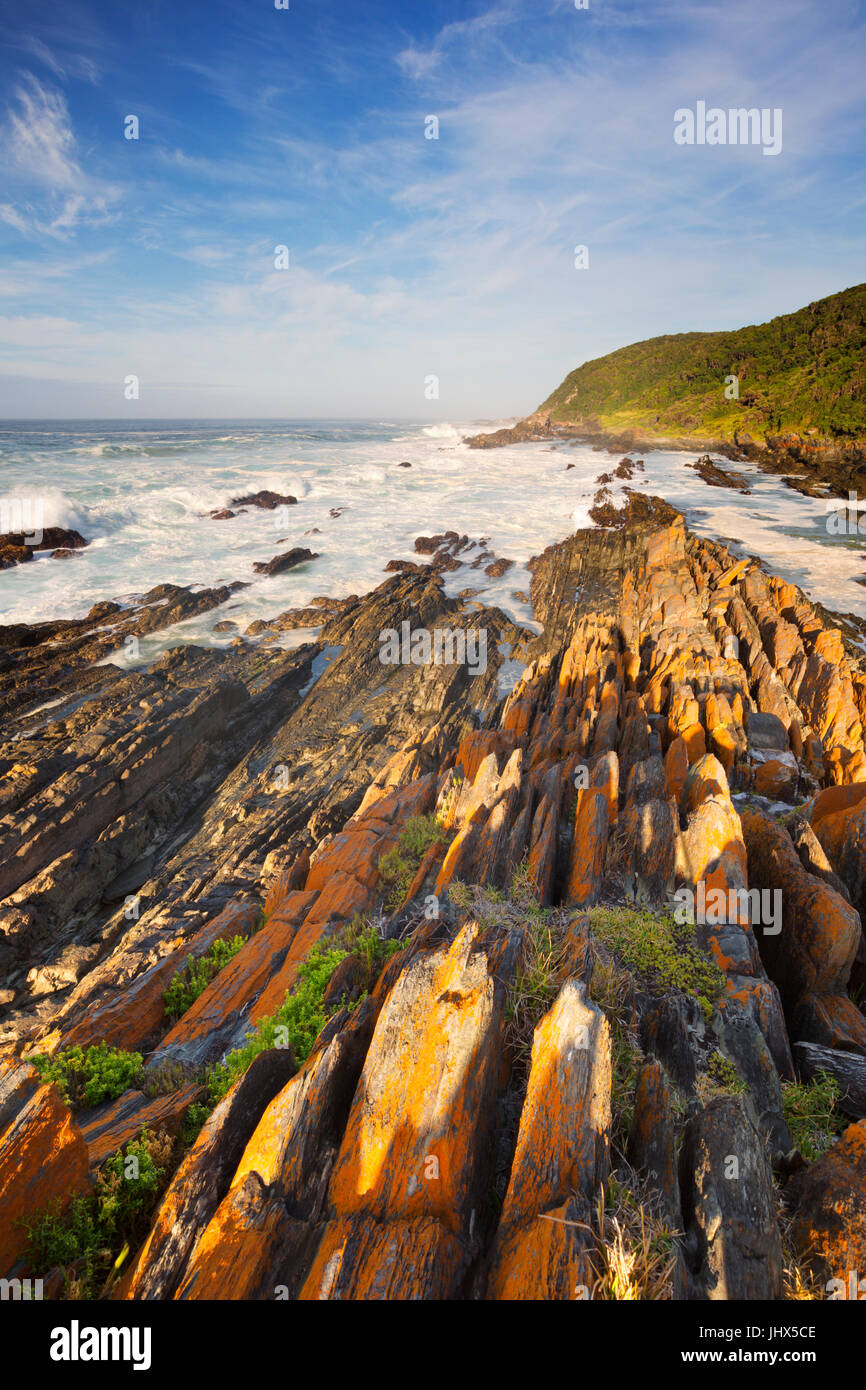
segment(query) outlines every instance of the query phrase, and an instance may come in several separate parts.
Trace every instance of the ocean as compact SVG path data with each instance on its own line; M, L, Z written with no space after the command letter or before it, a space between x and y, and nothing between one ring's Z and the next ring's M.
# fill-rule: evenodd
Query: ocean
M363 594L382 582L390 558L424 560L414 552L415 537L451 529L478 541L515 564L499 579L465 567L444 576L449 595L470 586L482 590L479 600L500 606L515 622L532 627L527 560L589 520L597 475L614 467L617 459L582 445L536 443L488 451L469 450L462 438L510 422L304 421L0 421L0 505L39 505L44 525L74 527L91 543L74 558L59 562L41 553L32 562L0 573L0 624L82 616L100 599L131 603L158 583L208 587L242 579L248 585L221 607L142 641L138 661L146 662L162 649L183 642L223 645L233 638L213 631L216 623L231 617L242 632L250 622L309 604L314 597ZM726 540L738 554L754 554L826 606L866 618L866 588L854 581L866 573L866 537L832 534L824 501L805 497L750 465L736 465L748 477L752 496L708 486L687 465L698 455L653 451L628 487L659 494L680 508L696 533ZM264 488L298 497L298 505L271 512L252 507L230 520L214 521L208 513L228 506L233 498ZM319 558L278 577L259 576L252 566L296 545L319 552ZM314 636L310 629L280 634L280 645L291 647ZM624 486L615 479L611 487L616 502Z

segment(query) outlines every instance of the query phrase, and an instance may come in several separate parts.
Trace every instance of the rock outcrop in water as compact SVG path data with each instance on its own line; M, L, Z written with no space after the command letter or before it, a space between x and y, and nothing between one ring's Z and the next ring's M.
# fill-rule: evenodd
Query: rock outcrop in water
M77 530L58 527L49 527L31 532L11 532L0 534L0 570L33 561L35 552L45 551L52 552L51 558L65 558L89 544Z
M126 1299L569 1299L621 1297L623 1267L637 1296L694 1299L778 1298L847 1278L866 1242L864 1196L866 1019L856 1001L866 978L861 912L866 904L866 679L853 646L795 587L691 533L667 504L635 494L617 529L580 531L532 561L531 598L538 636L470 600L445 597L443 578L467 537L419 538L432 566L403 566L370 595L321 606L318 639L291 652L245 647L171 650L144 672L92 665L103 644L151 609L93 614L87 623L3 629L4 787L0 809L0 950L7 980L0 1023L0 1192L5 1214L0 1275L44 1275L48 1290L82 1289L83 1266L40 1268L21 1222L103 1191L107 1160L144 1132L161 1136L160 1180L135 1228L126 1263L85 1290ZM458 637L485 628L487 662L381 662L381 634L402 626ZM97 1100L43 1081L71 1052L104 1044L133 1060L112 1094ZM806 1135L789 1100L817 1070L838 1077L835 1117ZM189 961L219 966L169 1015ZM500 678L516 654L525 670L511 690Z

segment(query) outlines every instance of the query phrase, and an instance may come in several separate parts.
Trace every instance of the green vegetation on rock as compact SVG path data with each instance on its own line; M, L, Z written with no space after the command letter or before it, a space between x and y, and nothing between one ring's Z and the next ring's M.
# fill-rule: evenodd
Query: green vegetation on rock
M672 918L626 908L595 907L588 911L591 928L595 936L630 969L652 985L677 989L697 999L707 1020L712 1016L714 1002L721 996L725 981L724 973L694 944L694 925L676 923Z
M296 1061L299 1065L307 1059L318 1034L344 1001L339 1000L326 1010L324 998L335 969L351 955L363 966L368 989L374 982L384 963L405 945L400 941L382 939L374 924L367 924L356 915L335 938L316 943L299 966L296 983L274 1015L263 1018L242 1045L208 1073L208 1091L211 1104L215 1105L247 1069L257 1055L271 1047L291 1047Z
M707 1093L703 1098L707 1100L718 1094L734 1095L746 1093L748 1087L734 1064L720 1052L716 1050L711 1054L704 1074L700 1080L706 1083L704 1089ZM699 1095L702 1089L699 1081Z
M100 1169L93 1194L73 1196L65 1211L61 1211L59 1198L35 1220L26 1224L29 1240L25 1258L37 1278L58 1266L65 1271L64 1298L94 1299L103 1291L105 1283L118 1273L131 1248L135 1249L143 1236L170 1165L173 1146L170 1137L143 1130L140 1137L112 1155Z
M638 1076L645 1059L637 1037L636 1020L631 1001L633 983L630 974L611 957L595 952L589 992L591 998L606 1016L610 1030L611 1068L612 1138L617 1148L624 1154L631 1129Z
M403 901L427 850L443 836L443 829L435 814L411 817L401 831L397 844L379 858L378 867L380 879L388 888L386 904L389 910L396 911Z
M195 1102L189 1106L184 1117L180 1131L180 1138L183 1144L190 1147L195 1143L201 1129L211 1113L211 1107L202 1102Z
M806 1160L811 1162L818 1158L827 1150L847 1123L836 1108L840 1093L840 1088L835 1078L826 1073L819 1074L807 1083L782 1081L783 1112L795 1146Z
M573 370L538 410L556 422L595 422L601 430L617 432L633 429L644 435L728 439L737 431L759 437L784 431L804 433L811 429L826 437L866 437L866 287L863 283L766 323L723 332L694 332L661 336L627 346ZM725 399L726 376L738 377L739 399Z
M55 1084L67 1105L74 1109L95 1106L103 1102L115 1099L142 1079L143 1065L142 1055L110 1047L107 1043L103 1042L85 1049L74 1046L51 1055L34 1054L27 1059L39 1072L44 1081Z
M190 955L185 966L174 975L164 996L166 1018L178 1019L187 1011L221 970L236 956L247 940L245 936L237 935L231 938L217 939L207 952L197 959Z

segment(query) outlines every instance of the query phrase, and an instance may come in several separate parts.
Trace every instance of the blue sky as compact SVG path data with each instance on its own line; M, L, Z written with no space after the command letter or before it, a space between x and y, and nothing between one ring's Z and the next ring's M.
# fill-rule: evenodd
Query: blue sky
M288 12L265 0L72 0L40 6L5 2L0 18L0 416L391 416L463 419L528 413L575 365L630 342L666 332L733 327L771 317L866 279L866 5L859 0L657 0L588 0L506 0L459 4L444 0L291 0ZM673 112L701 100L711 105L783 109L783 149L775 158L752 146L677 146ZM124 140L124 118L139 116L140 140ZM139 400L124 400L124 377L140 378ZM289 270L273 267L278 244L290 249ZM588 269L573 266L577 244L589 247ZM429 115L439 119L439 140L424 139ZM424 397L430 375L439 377L439 400Z

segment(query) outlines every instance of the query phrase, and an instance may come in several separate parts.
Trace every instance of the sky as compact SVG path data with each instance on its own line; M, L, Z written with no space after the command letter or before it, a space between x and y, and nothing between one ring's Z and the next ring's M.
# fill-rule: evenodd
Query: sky
M267 0L76 0L48 5L0 0L0 416L7 418L323 417L489 419L527 414L579 363L657 334L732 328L768 319L865 280L866 144L866 0L592 0L581 10L570 0L363 0L290 0L286 10ZM782 110L782 150L769 157L759 145L682 145L674 141L675 111L707 107ZM129 115L138 119L138 140L124 138ZM277 268L277 246L288 248L288 268Z

